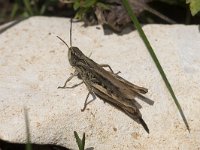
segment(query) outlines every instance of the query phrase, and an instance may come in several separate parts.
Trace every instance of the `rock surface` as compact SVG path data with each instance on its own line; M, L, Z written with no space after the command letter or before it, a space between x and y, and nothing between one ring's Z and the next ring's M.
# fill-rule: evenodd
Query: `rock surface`
M46 144L55 144L67 147L73 149L78 149L74 138L73 131L77 131L81 136L84 131L86 134L86 148L92 147L96 150L109 149L115 150L122 149L126 150L133 149L200 149L200 143L200 58L200 34L197 26L173 25L147 25L143 27L168 78L178 98L191 129L189 134L172 99L157 69L148 52L136 31L122 36L113 34L105 36L102 28L90 27L86 28L82 27L82 23L73 23L73 45L78 47L82 50L84 54L88 55L92 52L92 59L101 64L109 64L115 72L121 71L121 76L135 84L148 88L149 92L145 95L155 101L153 107L138 100L143 107L141 110L143 117L150 130L150 134L146 133L142 126L138 124L124 114L98 98L87 106L88 109L84 112L80 112L88 92L84 84L73 89L57 89L58 86L63 85L65 81L73 71L68 61L67 54L67 47L60 41L56 37L57 35L61 37L69 44L69 34L70 20L63 18L33 17L14 26L0 35L0 127L0 139L6 140L12 142L24 143L26 139L24 113L24 106L28 109L29 122L31 133L31 140L33 143ZM81 82L77 79L73 79L69 84L72 85Z

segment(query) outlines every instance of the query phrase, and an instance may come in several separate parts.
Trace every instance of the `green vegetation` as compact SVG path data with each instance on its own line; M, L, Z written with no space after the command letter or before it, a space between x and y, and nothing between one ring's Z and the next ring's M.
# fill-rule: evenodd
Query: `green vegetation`
M19 16L26 17L38 15L47 15L47 10L48 12L47 8L49 7L53 7L57 5L58 4L58 0L47 0L40 2L42 1L36 0L16 0L12 7L12 11L10 17L15 18L13 17Z
M80 137L78 135L76 131L74 131L74 135L76 139L76 142L79 148L79 150L84 150L85 144L85 133L83 133L83 136L81 140Z
M200 10L200 0L186 0L186 3L190 5L190 9L193 16L197 14Z
M95 15L97 9L104 10L109 10L111 5L112 6L120 4L121 2L120 0L116 0L115 4L113 1L107 0L108 1L102 0L49 0L42 0L44 1L36 0L16 0L14 1L0 1L0 24L14 19L27 17L39 15L48 16L63 16L74 17L78 19L84 19L84 16L91 15ZM200 0L153 0L155 1L151 2L152 6L157 2L162 3L165 5L170 5L177 6L177 12L178 10L179 5L180 6L186 10L187 10L187 6L189 6L192 16L198 16L200 9ZM139 3L143 2L140 0L138 0ZM135 12L137 9L136 7Z
M83 19L86 14L93 11L92 9L95 7L101 7L103 9L109 9L109 5L102 2L98 0L84 0L86 1L79 0L75 0L74 5L73 3L73 8L76 12L75 18L79 19Z

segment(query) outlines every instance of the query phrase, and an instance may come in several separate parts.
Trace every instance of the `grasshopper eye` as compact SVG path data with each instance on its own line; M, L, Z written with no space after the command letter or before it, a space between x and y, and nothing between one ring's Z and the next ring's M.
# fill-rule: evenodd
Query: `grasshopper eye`
M80 58L81 57L84 55L79 49L80 48L75 47L71 47L72 49L72 54Z

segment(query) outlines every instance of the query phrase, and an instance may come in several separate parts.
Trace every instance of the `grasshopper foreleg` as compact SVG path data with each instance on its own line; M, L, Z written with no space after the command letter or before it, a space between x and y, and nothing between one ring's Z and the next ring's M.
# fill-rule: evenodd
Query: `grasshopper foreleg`
M78 76L78 73L75 69L74 74L73 72L67 80L66 80L64 85L62 86L57 87L60 88L73 88L83 83L82 81L81 83L71 86L73 87L67 87L67 84L73 77Z

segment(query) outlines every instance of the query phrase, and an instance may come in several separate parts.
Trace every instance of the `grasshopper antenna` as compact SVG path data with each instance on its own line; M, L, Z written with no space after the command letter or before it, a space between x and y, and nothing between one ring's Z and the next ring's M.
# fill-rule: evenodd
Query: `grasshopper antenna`
M69 46L63 39L58 36L56 37L59 38L68 48L69 49L71 46L72 48L72 17L70 20L70 47Z
M62 41L68 48L69 49L70 48L66 42L61 38L59 36L55 36Z
M70 20L70 45L72 48L72 17Z

